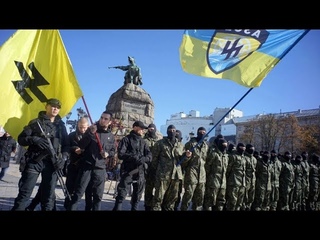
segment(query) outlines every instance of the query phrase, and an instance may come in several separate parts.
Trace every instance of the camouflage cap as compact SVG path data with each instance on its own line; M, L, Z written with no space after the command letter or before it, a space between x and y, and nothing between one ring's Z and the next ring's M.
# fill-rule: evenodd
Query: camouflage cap
M47 100L47 105L50 105L54 107L61 108L61 102L57 99L53 98L51 98Z

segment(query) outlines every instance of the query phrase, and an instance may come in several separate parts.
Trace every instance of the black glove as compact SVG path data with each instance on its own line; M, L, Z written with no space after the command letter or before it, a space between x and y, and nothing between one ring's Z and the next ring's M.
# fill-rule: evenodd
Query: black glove
M135 154L132 154L129 159L133 162L135 163L136 162L139 160L139 156Z
M63 152L62 154L62 158L65 162L66 161L69 159L69 155L68 152Z
M64 168L65 162L62 157L61 158L57 158L57 160L54 164L55 171L56 170L62 170Z
M141 157L141 158L137 160L137 165L139 166L145 163L146 163L147 159L146 157Z
M42 149L49 149L49 144L47 139L45 138L40 137L36 136L33 136L32 139L32 144L34 144L41 148Z

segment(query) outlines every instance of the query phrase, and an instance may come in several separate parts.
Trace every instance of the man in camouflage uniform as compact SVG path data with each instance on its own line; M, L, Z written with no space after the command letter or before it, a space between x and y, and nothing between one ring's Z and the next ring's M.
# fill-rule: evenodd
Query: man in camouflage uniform
M145 183L144 202L144 206L146 211L151 211L152 209L152 201L154 188L155 176L155 169L149 164L145 177L146 181ZM155 125L156 124L149 124L148 129L148 130L144 136L145 137L143 137L147 144L152 153L152 149L155 144L159 139L159 138L156 134L157 129Z
M209 150L207 156L205 164L206 176L205 192L204 199L203 210L208 211L222 211L226 202L226 172L228 164L229 159L229 155L226 151L227 147L227 141L222 138L217 141L216 146L211 145Z
M226 205L226 211L239 211L241 206L242 206L245 192L246 184L245 174L246 172L246 159L244 155L245 147L244 143L238 143L236 149L234 153L229 155L229 162L226 175L227 179L227 190L226 194L227 198Z
M301 163L302 161L302 157L301 155L297 155L292 163L294 168L294 180L293 197L292 202L290 208L290 210L295 211L301 211L302 199L302 185L303 171Z
M319 201L319 170L320 156L316 154L312 154L310 163L309 182L310 186L309 190L308 203L307 209L311 211L315 211L316 209L317 201Z
M153 199L153 211L174 211L174 206L178 196L179 185L183 178L182 169L181 170L180 160L186 158L190 158L192 154L190 151L184 151L184 147L182 143L175 137L176 129L174 125L169 125L167 129L167 136L160 140L156 142L153 148L152 153L152 167L156 169L155 189L155 193Z
M279 199L278 210L285 211L289 211L290 209L290 205L292 201L292 196L294 184L294 169L292 164L291 163L291 157L292 157L291 153L287 151L283 156L282 167L279 180L280 181L279 190Z
M271 153L270 161L271 167L271 184L270 203L270 211L276 211L279 198L279 179L281 171L282 164L278 158L275 150L272 150Z
M203 139L206 134L206 129L203 127L199 127L197 131L197 137L192 137L185 145L185 149L189 150L193 152L192 157L185 160L182 164L184 175L183 183L184 187L184 193L182 199L180 211L187 211L191 202L192 202L192 210L196 211L198 210L202 210L205 188L206 177L205 166L205 160L207 156L208 149L208 145Z
M260 158L257 160L256 175L256 182L255 197L252 209L255 211L269 211L270 209L270 204L271 182L271 176L272 166L270 162L270 154L268 151L264 151Z
M302 185L302 202L301 209L302 211L306 211L307 209L307 204L309 192L309 176L310 166L308 160L308 153L304 151L304 152L301 153L302 159L301 164L303 172Z
M246 167L246 190L243 202L242 209L243 210L247 211L251 210L251 206L254 200L255 191L256 177L256 169L257 161L255 157L253 155L255 149L253 145L251 144L246 144L246 149L244 153L247 162Z

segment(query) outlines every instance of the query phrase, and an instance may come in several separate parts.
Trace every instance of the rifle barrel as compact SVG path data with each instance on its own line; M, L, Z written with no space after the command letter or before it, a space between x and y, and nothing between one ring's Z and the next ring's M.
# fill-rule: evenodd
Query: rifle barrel
M57 177L63 191L65 197L67 197L70 201L71 199L71 195L70 195L66 186L64 182L63 177L62 170L60 169L55 171L57 175ZM40 121L37 121L38 125L43 136L47 139L50 149L50 153L52 156L52 160L53 158L56 162L57 160L57 155L55 151L51 141L49 137L46 135L39 122Z

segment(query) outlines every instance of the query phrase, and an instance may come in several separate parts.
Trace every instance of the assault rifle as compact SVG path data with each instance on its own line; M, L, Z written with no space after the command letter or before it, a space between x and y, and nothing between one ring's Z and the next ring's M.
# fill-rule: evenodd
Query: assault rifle
M45 134L45 133L40 124L38 120L37 122L43 136L47 139L49 146L50 154L52 158L52 160L54 164L58 161L58 157L55 151L49 136ZM58 179L59 182L63 191L65 197L69 199L71 202L71 197L64 182L63 178L63 174L62 169L59 169L55 171L57 175Z

